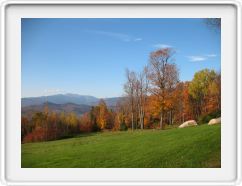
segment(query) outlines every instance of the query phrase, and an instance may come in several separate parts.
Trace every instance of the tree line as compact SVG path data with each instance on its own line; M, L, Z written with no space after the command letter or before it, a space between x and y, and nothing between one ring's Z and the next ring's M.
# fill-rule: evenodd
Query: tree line
M164 48L151 52L148 63L141 72L137 72L126 69L126 81L124 85L124 95L117 103L115 108L108 108L104 100L100 100L100 102L97 106L93 106L90 111L80 116L78 116L73 113L63 113L59 114L49 111L47 106L45 111L36 113L29 119L22 117L21 127L22 129L22 142L44 141L60 139L73 136L80 133L92 132L106 130L129 130L154 128L165 129L167 125L173 125L180 124L189 119L194 119L201 123L208 122L209 119L220 116L221 108L221 77L220 73L210 69L206 69L196 72L192 80L185 82L180 81L179 76L179 70L174 61L174 57L175 51L171 48Z
M179 80L179 70L174 62L174 55L175 51L171 48L165 48L152 52L150 55L148 66L145 66L142 72L136 72L128 70L126 72L126 78L127 82L124 86L125 93L130 106L128 119L130 117L131 128L142 128L159 123L159 128L164 129L167 124L181 123L189 119L199 120L199 122L207 122L210 116L215 117L220 115L221 91L221 77L220 72L215 72L214 70L206 69L196 72L192 80L192 81L183 82Z

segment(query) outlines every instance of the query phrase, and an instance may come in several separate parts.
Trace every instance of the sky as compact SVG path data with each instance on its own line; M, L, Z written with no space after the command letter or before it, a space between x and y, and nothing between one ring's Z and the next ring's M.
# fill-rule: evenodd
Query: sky
M75 19L71 18L67 19L57 18L23 18L21 21L21 65L22 97L32 97L70 93L95 96L99 98L116 97L123 95L123 86L125 82L125 70L128 69L138 72L142 70L144 66L148 64L150 53L161 48L171 47L176 51L174 57L176 64L178 68L181 81L190 81L196 72L206 68L220 71L221 62L221 45L220 32L212 29L206 25L204 20L195 18L193 19L145 18L128 18L124 19L120 18L79 18Z

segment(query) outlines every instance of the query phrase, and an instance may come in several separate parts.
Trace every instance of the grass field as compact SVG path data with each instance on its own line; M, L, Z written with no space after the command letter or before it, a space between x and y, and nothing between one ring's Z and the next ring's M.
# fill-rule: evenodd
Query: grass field
M169 167L173 168L182 167L221 167L221 126L219 125L210 126L206 125L202 125L200 126L180 129L158 130L149 130L130 132L114 132L94 133L86 135L81 135L74 138L49 142L22 144L22 167L26 168L29 167L67 168L100 167L123 167L130 168L134 167L141 168L152 167L156 168L161 167Z

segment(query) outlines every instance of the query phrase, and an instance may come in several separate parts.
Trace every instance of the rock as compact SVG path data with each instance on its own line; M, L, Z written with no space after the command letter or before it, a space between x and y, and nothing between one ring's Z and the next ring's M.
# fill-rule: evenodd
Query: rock
M189 120L185 122L179 126L179 128L183 128L193 126L197 126L197 124L195 120Z
M215 118L210 120L208 124L209 125L220 124L221 122L221 117L217 118Z

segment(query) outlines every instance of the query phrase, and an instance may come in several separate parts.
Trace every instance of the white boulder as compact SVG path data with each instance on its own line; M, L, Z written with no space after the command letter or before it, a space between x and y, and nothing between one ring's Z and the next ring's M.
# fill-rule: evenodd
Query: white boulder
M193 126L197 126L197 124L195 120L189 120L185 122L179 126L179 128L183 128Z
M209 125L220 124L221 122L221 117L219 118L215 118L210 120L208 124Z

